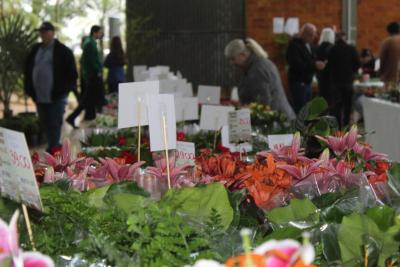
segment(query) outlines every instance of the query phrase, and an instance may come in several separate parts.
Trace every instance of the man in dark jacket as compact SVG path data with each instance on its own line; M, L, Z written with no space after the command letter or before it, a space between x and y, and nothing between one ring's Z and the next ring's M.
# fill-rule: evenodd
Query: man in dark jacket
M316 56L313 44L316 37L316 28L313 24L307 23L302 28L299 37L293 38L289 44L286 54L287 61L289 66L288 74L289 84L289 88L292 95L293 105L295 112L298 113L303 106L311 99L311 85L314 74L317 69L319 70L324 68L325 63L320 61L316 61Z
M357 50L354 46L347 44L345 33L339 33L337 36L337 40L330 53L328 60L328 66L332 83L330 98L332 102L328 104L330 105L332 114L336 117L341 128L349 124L351 112L353 92L353 84L355 76L361 64Z
M25 67L24 87L26 94L30 96L35 101L41 124L47 136L48 146L47 150L51 152L60 147L60 141L61 131L67 96L70 90L76 88L77 72L74 57L72 51L55 38L55 27L49 22L44 22L38 29L42 42L34 45L28 56Z

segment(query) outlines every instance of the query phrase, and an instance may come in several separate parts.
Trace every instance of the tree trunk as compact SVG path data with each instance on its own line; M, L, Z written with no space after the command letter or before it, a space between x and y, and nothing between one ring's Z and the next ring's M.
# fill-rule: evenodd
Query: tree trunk
M4 107L3 116L3 118L7 119L12 117L13 113L11 109L10 108L10 103L9 99L5 99L3 103Z

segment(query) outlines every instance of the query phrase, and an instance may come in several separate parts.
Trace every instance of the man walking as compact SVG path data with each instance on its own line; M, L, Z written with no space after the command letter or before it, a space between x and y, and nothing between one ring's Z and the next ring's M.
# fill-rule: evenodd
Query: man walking
M103 31L100 26L94 25L91 29L89 37L85 39L83 46L83 51L81 59L81 64L83 79L82 79L85 85L85 92L82 97L78 107L70 114L66 120L72 127L77 128L75 125L75 120L84 109L86 110L85 115L85 120L93 120L96 116L96 108L101 108L105 104L104 87L102 75L102 64L100 58L100 54L98 50L96 40L103 38Z
M70 90L76 88L77 76L75 61L72 51L55 38L55 27L49 22L44 22L38 30L42 42L35 44L28 56L25 68L24 87L26 94L30 96L36 104L40 122L46 134L48 143L47 152L53 152L60 147L61 128L62 126L67 96Z

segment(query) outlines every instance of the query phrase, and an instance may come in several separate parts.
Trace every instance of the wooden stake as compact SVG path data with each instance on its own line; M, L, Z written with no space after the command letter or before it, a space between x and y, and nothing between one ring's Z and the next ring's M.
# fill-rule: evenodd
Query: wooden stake
M166 127L166 120L164 112L162 114L163 131L164 143L165 153L167 169L167 170L168 188L171 189L170 171L169 161L168 144L167 134Z
M138 130L138 135L137 152L137 156L138 160L136 161L140 162L141 158L141 99L142 98L138 97Z
M26 225L28 232L29 237L33 252L34 251L36 251L35 242L34 244L33 234L29 217L27 207L23 204L22 203L22 207L25 220Z

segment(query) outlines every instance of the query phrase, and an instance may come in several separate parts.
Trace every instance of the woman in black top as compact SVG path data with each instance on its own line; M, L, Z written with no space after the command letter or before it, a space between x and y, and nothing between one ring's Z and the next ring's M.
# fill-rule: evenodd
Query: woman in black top
M120 37L114 36L111 41L110 53L105 57L104 65L108 70L107 82L108 84L109 93L118 92L118 84L125 81L124 66L126 62L125 58L125 54L122 47L122 43Z
M324 28L321 33L319 44L316 54L317 60L324 62L327 62L331 48L333 47L335 40L335 32L330 28ZM331 85L330 77L328 68L328 64L324 66L326 67L321 70L317 71L316 76L317 76L319 91L319 95L325 98L329 104L330 101L329 96L329 88Z

